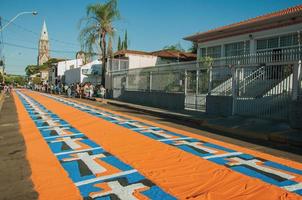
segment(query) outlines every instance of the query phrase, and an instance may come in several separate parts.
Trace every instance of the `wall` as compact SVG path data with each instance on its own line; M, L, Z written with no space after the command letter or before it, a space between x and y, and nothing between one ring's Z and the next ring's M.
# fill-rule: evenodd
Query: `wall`
M232 114L233 102L233 98L230 96L207 96L206 99L206 113L209 114L225 116L231 116Z
M81 82L81 68L76 68L74 69L66 70L65 73L65 83L69 85L73 83L76 83Z
M137 68L141 68L146 67L155 66L157 61L157 56L148 55L134 54L128 54L126 55L129 59L129 69Z
M75 60L70 60L58 62L57 69L57 75L59 76L63 76L65 71L70 69L72 67L76 68L82 66L83 64L82 59L73 59Z
M84 69L91 69L91 67L96 65L97 62L94 61L94 62L89 63L83 66L76 68L67 70L64 72L65 78L65 82L66 84L79 83L90 82L93 84L99 84L101 81L101 76L99 75L90 75L88 76L83 74L82 71Z
M185 97L184 94L178 93L169 93L153 91L152 92L136 91L131 91L119 90L114 92L113 97L125 102L127 102L141 105L153 107L162 108L170 110L183 110L184 108L184 101Z

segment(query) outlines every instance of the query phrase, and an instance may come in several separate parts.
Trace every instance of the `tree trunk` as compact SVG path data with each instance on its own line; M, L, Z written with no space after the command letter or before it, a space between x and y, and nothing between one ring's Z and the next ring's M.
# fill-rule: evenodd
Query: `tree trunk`
M101 42L102 50L102 75L101 82L102 80L102 85L106 88L105 82L106 72L106 32L103 31L102 34L102 38L101 36L102 40Z

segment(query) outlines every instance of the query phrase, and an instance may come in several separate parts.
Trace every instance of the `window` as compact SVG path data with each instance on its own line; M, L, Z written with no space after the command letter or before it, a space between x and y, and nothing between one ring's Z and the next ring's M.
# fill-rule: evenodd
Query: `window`
M279 47L279 37L277 37L273 38L268 39L267 43L268 41L268 48L275 48Z
M282 47L288 47L296 45L298 45L298 34L296 33L292 33L290 34L284 35L276 37L257 40L257 50L272 49L274 49Z
M201 48L200 51L201 57L205 57L209 56L207 57L217 58L221 57L221 46L212 46L214 47Z
M206 48L201 48L201 57L205 57L206 55Z
M257 50L267 49L267 39L260 39L262 40L257 40Z
M245 54L249 54L250 50L250 42L248 41L242 41L244 42L240 42L228 44L225 45L225 56L227 57L232 56L236 56Z
M291 34L283 36L280 37L280 47L283 47L297 45L298 43L298 34L296 33L292 34Z
M212 47L208 47L207 50L207 55L208 57L217 58L221 57L221 46L216 46Z

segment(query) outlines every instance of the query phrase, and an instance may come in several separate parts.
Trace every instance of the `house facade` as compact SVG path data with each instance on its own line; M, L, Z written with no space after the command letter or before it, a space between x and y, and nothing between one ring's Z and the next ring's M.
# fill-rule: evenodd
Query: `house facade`
M122 62L123 67L119 69L132 69L150 67L177 62L181 62L190 61L196 60L196 55L191 53L175 51L171 50L161 50L152 52L148 52L132 50L122 50L120 51L119 51L114 54L114 58L118 60L114 64L112 68L114 69L112 70L118 70L117 64L120 64L117 62ZM128 62L127 64L124 62ZM126 64L127 66L124 65Z
M41 69L40 72L40 77L43 84L48 84L49 72L49 71L46 67L45 69Z
M198 57L208 57L217 58L259 53L266 52L279 52L284 49L293 48L297 48L299 45L299 39L302 29L302 4L291 8L257 17L233 24L225 26L204 32L195 34L184 38L186 40L198 43Z
M54 84L55 85L61 83L65 83L65 78L64 74L66 70L77 68L83 65L83 63L82 59L72 59L74 60L69 60L61 61L52 65L49 69L49 77L48 79L50 84Z
M65 83L69 85L72 84L78 83L82 83L89 82L95 85L101 84L101 63L99 60L95 60L79 67L70 69L65 71L64 73L65 79Z
M205 83L199 87L206 87L206 92L201 94L198 90L192 91L197 94L188 94L185 99L192 105L197 107L197 103L204 104L206 110L216 114L223 110L218 108L230 108L225 114L239 114L253 116L259 116L285 120L290 117L292 100L296 100L301 86L301 42L302 20L302 4L294 7L249 19L244 21L196 34L183 38L198 44L198 55L199 65L204 66L206 60L210 61L210 75ZM208 71L195 70L196 78ZM218 106L219 99L222 95L225 101L220 101L221 105Z

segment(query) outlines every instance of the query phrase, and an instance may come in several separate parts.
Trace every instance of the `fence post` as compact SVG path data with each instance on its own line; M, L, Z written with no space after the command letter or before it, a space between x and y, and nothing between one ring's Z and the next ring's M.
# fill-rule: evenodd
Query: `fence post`
M197 95L198 97L199 83L199 69L197 69L196 72L196 89L195 93L196 91L195 96L196 94L195 101L195 108L197 111L198 107L198 100Z
M293 74L293 89L292 100L297 100L300 88L301 82L300 84L301 78L301 60L299 60L299 62L295 64L294 63Z
M151 93L152 89L152 72L150 72L149 77L149 90Z
M128 89L128 73L126 73L126 85L125 89Z
M209 75L208 90L208 95L211 95L212 87L212 64L209 68Z
M198 95L199 91L199 76L200 72L198 68L196 71L196 95Z
M185 70L185 75L184 88L184 92L186 96L187 94L187 79L188 73L187 75L187 70Z
M235 113L237 96L237 77L236 68L235 66L231 66L232 74L232 94L233 100L232 111L232 115L236 114Z
M244 67L242 67L242 72L243 86L243 95L246 91L246 86L245 73Z

